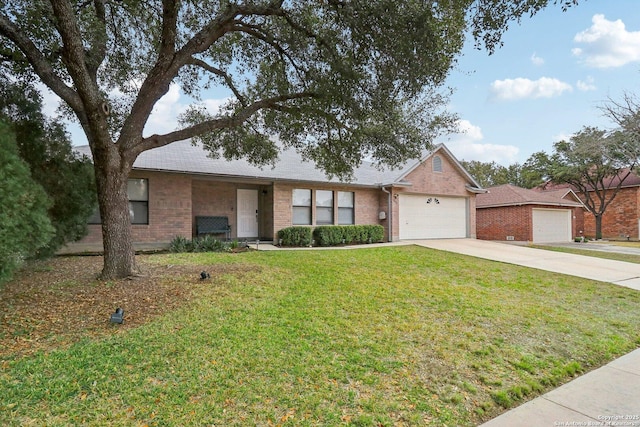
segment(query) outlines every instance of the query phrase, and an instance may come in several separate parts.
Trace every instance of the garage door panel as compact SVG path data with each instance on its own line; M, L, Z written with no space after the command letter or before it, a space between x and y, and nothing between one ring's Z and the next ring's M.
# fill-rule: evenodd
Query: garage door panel
M423 195L401 195L399 199L400 206L399 225L400 239L458 238L467 238L467 205L466 198L442 197Z
M571 241L571 210L561 209L532 209L533 242L539 243L548 242L558 242Z

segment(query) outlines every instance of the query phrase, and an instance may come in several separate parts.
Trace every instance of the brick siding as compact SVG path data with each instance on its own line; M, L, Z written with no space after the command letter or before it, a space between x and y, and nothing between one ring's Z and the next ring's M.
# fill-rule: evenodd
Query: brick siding
M507 240L507 236L513 236L515 241L533 241L533 219L532 209L536 208L553 209L568 209L564 207L539 205L523 205L519 206L493 207L477 209L477 222L476 231L478 239L489 240L503 241ZM584 219L583 208L574 208L572 211L572 236L581 236L580 231L583 230L583 223Z
M629 237L635 240L639 238L638 220L640 216L639 208L640 204L638 187L622 188L618 193L613 201L607 208L602 219L602 237L606 239L617 239ZM584 221L585 235L589 237L595 237L595 219L592 213L586 212L584 215Z

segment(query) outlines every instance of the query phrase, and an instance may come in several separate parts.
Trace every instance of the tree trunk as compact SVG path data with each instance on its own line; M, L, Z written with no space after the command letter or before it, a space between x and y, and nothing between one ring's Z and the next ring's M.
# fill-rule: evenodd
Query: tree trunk
M596 240L601 240L602 238L602 215L594 214L595 220L595 236Z
M96 171L99 204L102 223L102 229L104 253L104 264L101 279L112 279L128 277L137 273L131 228L131 222L127 190L128 171L117 168L104 167Z

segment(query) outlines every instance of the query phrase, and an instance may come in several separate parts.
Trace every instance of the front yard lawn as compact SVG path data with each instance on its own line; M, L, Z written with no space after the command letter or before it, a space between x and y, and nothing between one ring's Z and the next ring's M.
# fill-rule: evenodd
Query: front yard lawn
M56 260L19 274L17 280L43 281L43 288L31 296L33 306L56 298L69 299L68 313L49 314L46 319L24 319L23 312L38 313L21 305L24 298L9 282L0 293L0 418L0 425L137 425L141 426L348 425L366 426L389 425L475 425L640 346L640 293L627 288L418 247L409 246L344 250L249 252L238 254L194 254L138 256L146 277L130 281L98 282L80 274L66 279L56 268ZM72 309L74 299L82 307L93 290L102 304L115 291L125 312L125 325L110 325L107 309L100 315ZM87 263L86 257L64 259L64 264ZM92 274L97 274L101 259L92 257ZM202 281L197 278L204 268L212 278ZM135 291L136 287L148 290L148 297ZM47 273L60 279L46 281ZM64 310L59 301L53 310ZM104 306L115 309L113 300Z

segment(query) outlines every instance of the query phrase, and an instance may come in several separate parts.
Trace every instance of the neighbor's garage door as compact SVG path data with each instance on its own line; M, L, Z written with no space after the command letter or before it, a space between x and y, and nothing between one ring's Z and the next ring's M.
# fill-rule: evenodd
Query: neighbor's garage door
M419 195L399 195L399 239L459 238L467 238L467 203L465 198L442 197Z
M571 241L571 210L561 209L532 209L533 237L533 242L558 242Z

